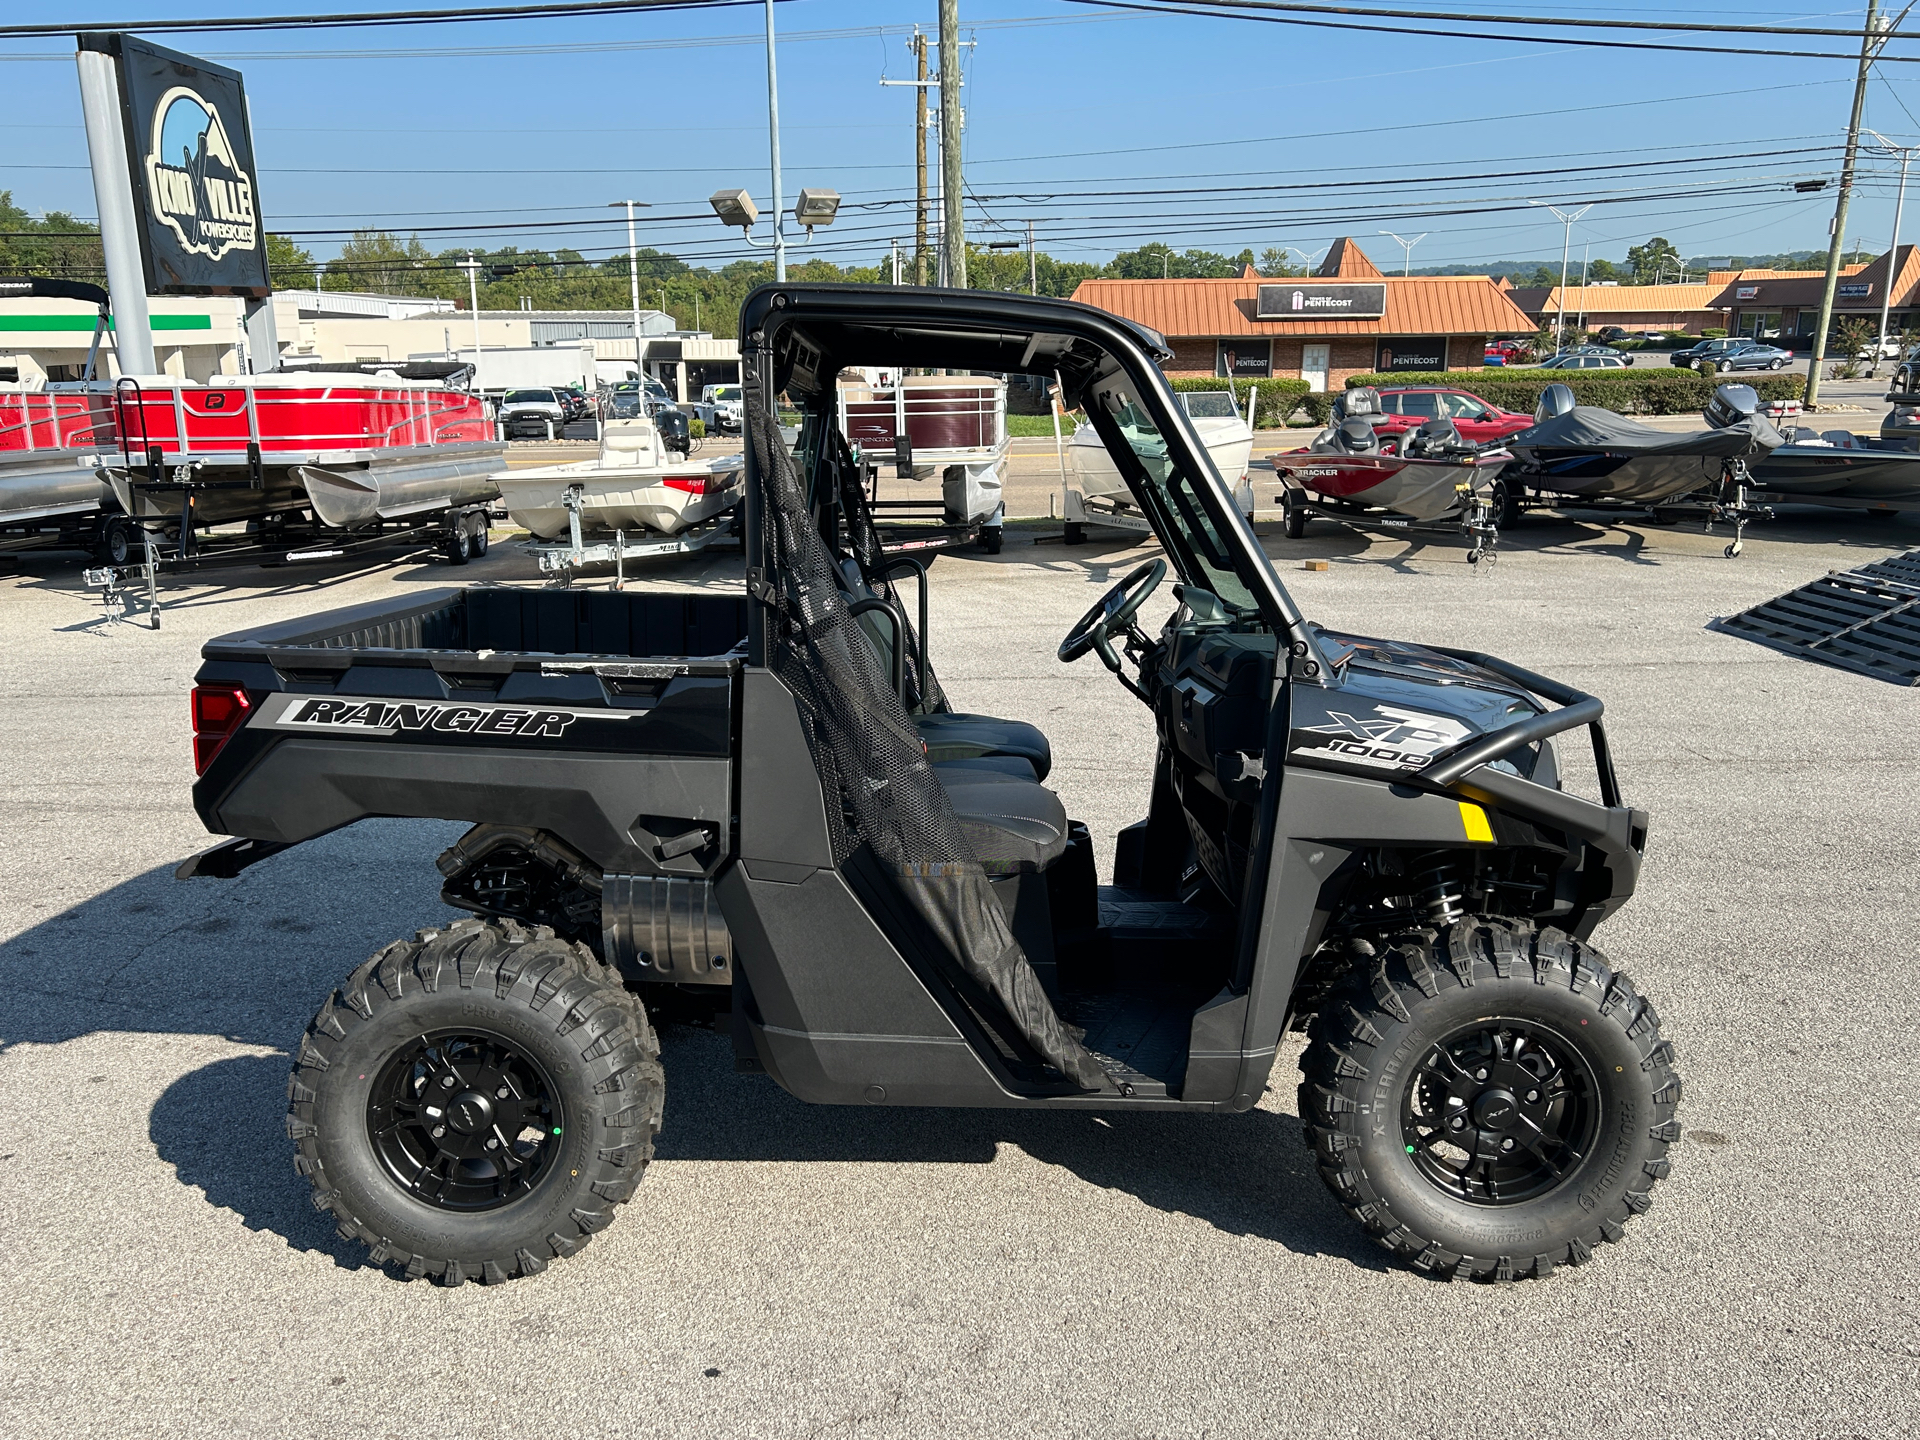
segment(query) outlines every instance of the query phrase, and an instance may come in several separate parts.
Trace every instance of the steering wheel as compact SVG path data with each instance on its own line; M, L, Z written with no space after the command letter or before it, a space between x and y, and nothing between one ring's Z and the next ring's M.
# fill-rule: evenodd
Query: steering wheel
M1117 674L1121 672L1121 662L1110 643L1113 636L1126 630L1139 608L1163 579L1167 568L1165 558L1156 558L1139 566L1111 588L1070 630L1057 651L1060 661L1072 663L1091 650L1097 650L1105 664Z

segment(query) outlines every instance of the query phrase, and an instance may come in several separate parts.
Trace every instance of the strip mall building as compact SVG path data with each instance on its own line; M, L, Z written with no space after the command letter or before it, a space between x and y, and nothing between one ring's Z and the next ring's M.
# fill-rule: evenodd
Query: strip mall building
M1336 241L1316 273L1306 280L1264 278L1250 268L1233 279L1084 280L1072 297L1158 331L1175 354L1164 368L1173 377L1300 378L1317 390L1338 389L1354 374L1481 368L1486 341L1497 337L1531 335L1537 327L1494 282L1486 276L1394 277L1384 275L1350 238Z

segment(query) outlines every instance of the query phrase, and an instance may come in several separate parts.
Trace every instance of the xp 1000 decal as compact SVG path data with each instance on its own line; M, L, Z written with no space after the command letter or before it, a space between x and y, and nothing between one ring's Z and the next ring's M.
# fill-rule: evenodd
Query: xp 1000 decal
M1423 768L1439 753L1467 739L1474 731L1457 719L1423 713L1389 705L1357 701L1350 706L1357 714L1328 707L1323 723L1296 725L1292 732L1291 754L1300 760L1358 766L1378 770Z

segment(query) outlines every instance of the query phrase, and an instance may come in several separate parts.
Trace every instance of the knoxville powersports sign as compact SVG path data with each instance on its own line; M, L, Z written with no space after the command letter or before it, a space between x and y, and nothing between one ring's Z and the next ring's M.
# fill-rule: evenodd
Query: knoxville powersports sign
M264 232L260 222L257 180L243 81L239 72L119 34L81 35L80 44L117 57L124 125L148 291L157 294L241 294L264 296L270 292Z

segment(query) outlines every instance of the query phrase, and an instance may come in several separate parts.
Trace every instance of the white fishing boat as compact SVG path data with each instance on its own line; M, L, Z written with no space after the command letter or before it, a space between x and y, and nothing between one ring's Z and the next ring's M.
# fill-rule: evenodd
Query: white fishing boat
M1077 426L1068 445L1072 477L1063 481L1063 508L1069 543L1079 543L1085 525L1091 523L1144 532L1152 529L1093 426L1083 421ZM1255 505L1250 472L1253 431L1248 419L1241 417L1235 396L1226 391L1185 391L1178 395L1198 436L1243 513L1251 517ZM1248 411L1255 401L1250 393Z
M594 460L498 472L493 478L511 519L539 539L550 540L569 534L575 513L582 530L653 531L672 536L732 508L740 499L745 456L739 453L693 458L668 451L651 419L637 418L604 422L599 456Z

